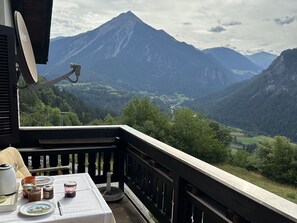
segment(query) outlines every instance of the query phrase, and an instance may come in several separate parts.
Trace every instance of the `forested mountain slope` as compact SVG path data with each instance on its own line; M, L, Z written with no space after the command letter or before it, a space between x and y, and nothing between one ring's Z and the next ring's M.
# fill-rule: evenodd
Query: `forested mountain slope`
M109 112L109 111L102 109L97 108L96 110L86 106L84 102L76 97L72 94L66 91L53 86L44 89L36 90L27 89L27 88L19 90L20 102L20 106L21 126L49 126L72 125L79 125L86 124L95 119L103 119ZM21 79L19 85L24 85Z
M236 91L230 91L228 95L224 95L224 97L212 99L212 104L206 109L209 116L214 119L226 124L248 130L262 132L271 135L283 135L297 141L297 115L296 117L297 109L297 48L284 51L268 68L260 74L241 86L240 88L234 88Z

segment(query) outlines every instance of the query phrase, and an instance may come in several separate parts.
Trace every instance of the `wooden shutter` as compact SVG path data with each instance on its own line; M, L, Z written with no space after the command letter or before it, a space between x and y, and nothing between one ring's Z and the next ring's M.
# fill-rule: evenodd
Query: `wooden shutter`
M18 115L17 92L16 87L17 81L16 75L15 52L15 33L14 28L9 27L0 25L0 144L7 144L14 143L18 141L19 134Z

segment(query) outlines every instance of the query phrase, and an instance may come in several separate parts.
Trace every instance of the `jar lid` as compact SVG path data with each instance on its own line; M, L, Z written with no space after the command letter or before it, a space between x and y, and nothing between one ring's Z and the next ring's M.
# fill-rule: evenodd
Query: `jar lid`
M42 188L46 191L50 191L53 190L53 186L45 186Z
M67 187L72 187L77 186L77 183L74 181L71 181L64 183L64 186Z
M33 183L26 183L25 185L24 183L22 187L24 188L33 187L36 185Z

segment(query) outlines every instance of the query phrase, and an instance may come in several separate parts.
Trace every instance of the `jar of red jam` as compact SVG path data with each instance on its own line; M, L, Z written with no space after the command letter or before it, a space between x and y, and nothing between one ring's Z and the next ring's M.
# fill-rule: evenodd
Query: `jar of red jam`
M71 181L64 183L64 193L65 197L67 197L72 198L76 196L76 191L77 183L74 181Z

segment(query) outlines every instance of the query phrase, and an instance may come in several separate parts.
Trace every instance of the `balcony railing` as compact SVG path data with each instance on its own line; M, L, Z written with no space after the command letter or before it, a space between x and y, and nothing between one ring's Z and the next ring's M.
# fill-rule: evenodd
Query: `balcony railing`
M69 165L71 172L88 172L96 184L106 183L106 172L113 171L112 181L119 182L119 187L123 190L125 183L159 222L189 223L196 222L210 223L217 222L273 222L278 223L297 222L297 205L238 178L202 161L180 151L127 126L90 126L86 127L35 127L21 128L20 135L20 144L13 145L20 150L25 161L28 166L34 168L49 166L53 167Z

